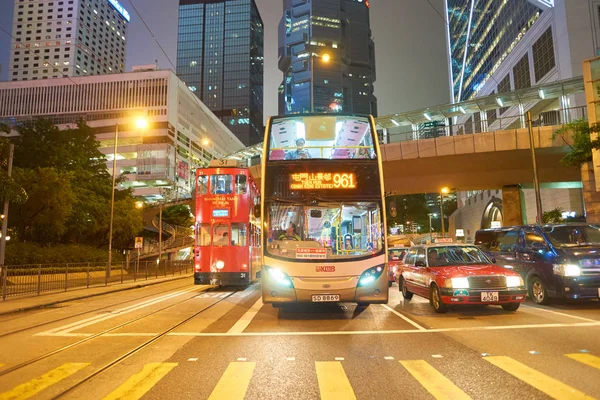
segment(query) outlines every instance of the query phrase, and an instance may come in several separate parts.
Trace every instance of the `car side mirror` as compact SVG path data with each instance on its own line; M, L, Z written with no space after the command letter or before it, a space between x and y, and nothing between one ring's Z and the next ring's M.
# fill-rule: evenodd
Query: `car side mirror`
M497 261L496 258L492 258L491 260L493 264L496 264Z
M415 262L415 266L420 267L426 267L426 263L424 261L420 260L419 260Z
M261 209L260 204L256 204L253 209L253 213L255 218L260 218L261 216Z

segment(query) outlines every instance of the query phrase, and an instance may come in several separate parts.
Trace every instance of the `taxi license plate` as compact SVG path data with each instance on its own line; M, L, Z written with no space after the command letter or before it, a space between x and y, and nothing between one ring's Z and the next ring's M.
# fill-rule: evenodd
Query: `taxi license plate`
M312 295L312 302L339 302L340 300L340 295Z
M498 292L481 292L481 301L484 302L495 302L499 301L499 296Z

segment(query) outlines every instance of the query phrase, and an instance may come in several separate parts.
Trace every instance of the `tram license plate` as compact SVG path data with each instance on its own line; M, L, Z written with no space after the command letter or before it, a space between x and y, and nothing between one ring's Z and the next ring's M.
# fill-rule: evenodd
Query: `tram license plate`
M481 301L484 302L495 302L499 301L499 296L498 292L481 292Z
M340 295L312 295L312 302L339 302L340 300Z

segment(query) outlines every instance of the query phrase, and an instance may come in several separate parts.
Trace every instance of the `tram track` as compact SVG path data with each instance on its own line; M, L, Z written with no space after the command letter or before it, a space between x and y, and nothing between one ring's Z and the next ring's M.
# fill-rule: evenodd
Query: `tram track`
M152 316L158 313L180 305L196 297L200 291L200 293L212 290L214 288L207 288L209 289L197 291L193 290L183 294L192 293L193 295L175 303L161 308L129 320L90 336L79 340L73 343L66 345L33 358L0 371L0 377L1 377L36 363L47 358L73 348L97 338L101 337L106 334ZM203 309L184 321L185 322L198 315L205 310L236 293L238 292L236 290L229 295L219 299L220 300ZM169 332L179 326L179 324L169 330Z
M69 315L61 318L18 329L10 332L0 334L0 339L5 337L24 332L56 323L81 316L92 313L100 312L100 311L118 306L131 302L142 300L146 298L159 295L184 288L191 285L187 282L185 285L179 286L165 290L163 290L132 299L122 301L90 310L81 312L76 314Z
M199 315L239 292L239 290L235 290L226 296L219 298L214 302L198 311L167 329L157 334L150 339L133 349L118 357L112 361L106 364L84 378L71 385L71 386L53 397L52 400L59 399L71 392L75 389L86 383L97 376L105 372L130 357L136 354L167 335L174 330L195 318Z

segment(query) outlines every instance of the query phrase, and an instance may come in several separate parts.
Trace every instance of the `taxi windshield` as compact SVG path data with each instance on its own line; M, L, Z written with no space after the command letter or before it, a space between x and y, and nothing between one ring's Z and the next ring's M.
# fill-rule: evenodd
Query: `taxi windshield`
M407 249L395 249L391 248L393 249L388 249L388 261L402 261L406 255Z
M427 258L429 267L446 266L473 265L479 265L483 264L487 265L491 264L490 260L487 257L480 249L474 246L441 246L437 247L431 247L427 249Z

